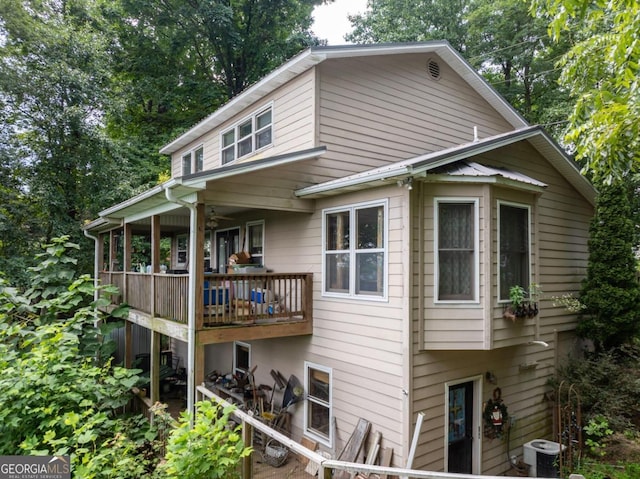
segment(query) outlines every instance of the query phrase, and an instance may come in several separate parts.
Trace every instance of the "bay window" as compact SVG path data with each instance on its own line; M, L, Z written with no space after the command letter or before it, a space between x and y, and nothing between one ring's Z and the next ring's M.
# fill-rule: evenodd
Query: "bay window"
M511 287L520 286L528 291L530 279L530 207L502 202L498 202L499 226L499 300L509 300L509 292Z
M478 199L446 199L436 199L435 218L436 231L435 241L436 301L478 301L479 270L478 239Z

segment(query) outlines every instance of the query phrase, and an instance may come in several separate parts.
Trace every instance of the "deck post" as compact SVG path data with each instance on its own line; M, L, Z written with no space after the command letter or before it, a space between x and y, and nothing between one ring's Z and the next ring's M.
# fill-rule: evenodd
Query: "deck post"
M156 303L155 299L156 295L156 287L155 274L160 273L160 218L157 214L151 217L151 260L152 266L151 273L152 273L150 289L150 313L152 317L155 317L156 309Z
M150 392L149 396L153 405L160 400L160 379L159 381L160 373L160 340L161 334L155 331L151 331L150 372L149 379L150 377Z
M132 324L129 320L125 320L124 333L124 364L125 368L130 369L132 368L132 352L133 348L132 331Z
M123 266L123 290L122 294L124 303L128 300L128 287L127 274L132 268L132 227L128 223L124 225L124 243Z
M242 479L253 479L253 453L242 459ZM253 426L246 421L242 421L242 438L244 447L252 447L253 430Z

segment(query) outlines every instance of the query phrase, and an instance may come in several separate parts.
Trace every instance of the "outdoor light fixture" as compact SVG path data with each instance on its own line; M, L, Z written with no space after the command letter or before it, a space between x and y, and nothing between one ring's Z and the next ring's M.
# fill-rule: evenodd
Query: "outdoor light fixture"
M397 181L398 188L399 187L404 187L408 189L408 190L412 190L413 177L407 177L407 178L400 180Z

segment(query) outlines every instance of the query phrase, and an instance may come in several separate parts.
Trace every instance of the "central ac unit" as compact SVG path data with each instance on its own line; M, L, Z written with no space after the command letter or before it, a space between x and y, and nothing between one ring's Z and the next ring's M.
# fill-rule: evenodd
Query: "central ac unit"
M523 445L523 456L524 461L529 467L529 471L530 477L547 478L559 478L559 457L562 446L558 443L542 439L536 439Z

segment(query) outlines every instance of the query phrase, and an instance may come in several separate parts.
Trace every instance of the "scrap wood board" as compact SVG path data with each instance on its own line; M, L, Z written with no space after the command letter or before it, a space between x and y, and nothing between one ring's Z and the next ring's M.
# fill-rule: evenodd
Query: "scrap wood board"
M371 425L367 420L360 418L352 434L344 448L338 457L338 461L355 462L361 450L369 432ZM338 471L333 475L334 479L347 479L351 477L350 473L346 471Z
M301 445L312 451L315 451L317 447L317 442L312 440L305 437L304 436L301 440ZM309 458L303 455L299 455L299 461L304 465L305 465L309 462Z

